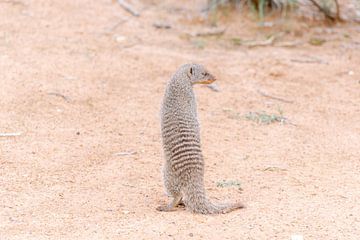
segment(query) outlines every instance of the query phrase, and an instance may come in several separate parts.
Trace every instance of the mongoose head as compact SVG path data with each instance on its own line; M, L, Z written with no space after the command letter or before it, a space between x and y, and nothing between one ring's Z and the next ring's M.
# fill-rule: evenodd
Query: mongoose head
M215 81L216 79L213 75L209 73L205 67L199 64L186 64L184 67L187 72L187 76L188 76L192 85L195 84L209 84Z

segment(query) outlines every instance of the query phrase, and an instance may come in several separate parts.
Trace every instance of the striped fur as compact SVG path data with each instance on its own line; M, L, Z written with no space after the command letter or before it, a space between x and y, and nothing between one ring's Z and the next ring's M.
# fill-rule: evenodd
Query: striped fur
M210 83L216 79L202 66L197 64L187 64L180 67L173 76L168 84L166 89L161 111L161 126L163 145L165 157L165 162L163 170L164 185L168 193L173 199L171 203L167 205L163 205L156 208L160 211L173 211L177 205L183 202L190 211L203 214L210 214L225 213L243 207L241 203L217 205L210 202L206 197L204 186L204 162L201 149L199 124L197 118L196 100L193 91L193 85L199 83Z

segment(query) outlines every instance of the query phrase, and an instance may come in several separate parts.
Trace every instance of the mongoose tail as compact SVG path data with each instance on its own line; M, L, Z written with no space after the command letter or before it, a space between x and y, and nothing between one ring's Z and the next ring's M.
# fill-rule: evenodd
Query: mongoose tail
M185 196L184 202L187 209L194 213L205 214L223 214L245 207L241 202L235 203L218 203L216 204L211 202L206 196L205 191L203 186L196 184L191 183L184 187L183 191Z

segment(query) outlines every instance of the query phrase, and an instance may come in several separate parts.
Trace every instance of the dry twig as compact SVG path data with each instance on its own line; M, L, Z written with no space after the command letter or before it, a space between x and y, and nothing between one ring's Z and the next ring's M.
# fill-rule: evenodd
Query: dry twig
M336 21L336 20L340 21L340 9L339 4L337 0L333 0L335 1L336 9L336 13L334 17L328 10L323 7L315 0L310 0L319 10L320 12L324 13L325 17L331 20L332 21Z
M242 41L237 39L233 39L234 44L237 45L243 45L249 47L265 46L272 45L274 42L277 36L273 35L272 36L265 40L246 41Z
M106 31L108 33L112 32L117 29L120 25L128 21L129 20L127 17L126 19L122 19L120 20Z
M122 152L114 153L113 156L124 156L133 155L137 153L136 151L132 151L128 152Z
M300 63L316 63L325 64L327 65L328 63L322 60L318 59L292 59L289 61Z
M304 43L301 41L285 41L283 42L279 42L274 45L277 47L295 47L300 45Z
M134 16L138 17L139 15L140 17L140 13L135 10L131 5L124 0L118 0L119 5Z
M223 33L227 30L224 28L208 28L210 29L205 29L201 31L190 34L190 35L194 37L205 36L211 36L220 35L225 34Z
M272 96L265 93L258 89L257 92L261 95L265 97L273 99L279 101L287 103L292 103L295 101L283 99L278 97Z
M336 18L339 22L340 21L342 20L340 16L340 7L338 1L339 0L333 0L335 1L336 9Z
M13 133L0 133L0 137L12 137L19 136L23 133L19 132L15 132Z
M6 3L14 5L20 5L25 6L25 4L21 1L7 0L2 0L4 1L0 1L0 3Z
M65 96L62 94L54 92L51 92L47 94L50 95L57 96L63 98L66 102L70 102L69 98Z

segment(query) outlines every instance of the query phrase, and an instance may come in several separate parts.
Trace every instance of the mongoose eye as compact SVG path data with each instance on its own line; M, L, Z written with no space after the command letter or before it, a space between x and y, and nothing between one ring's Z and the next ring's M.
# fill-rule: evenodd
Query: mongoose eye
M190 70L190 74L193 75L194 71L193 67L191 67Z

